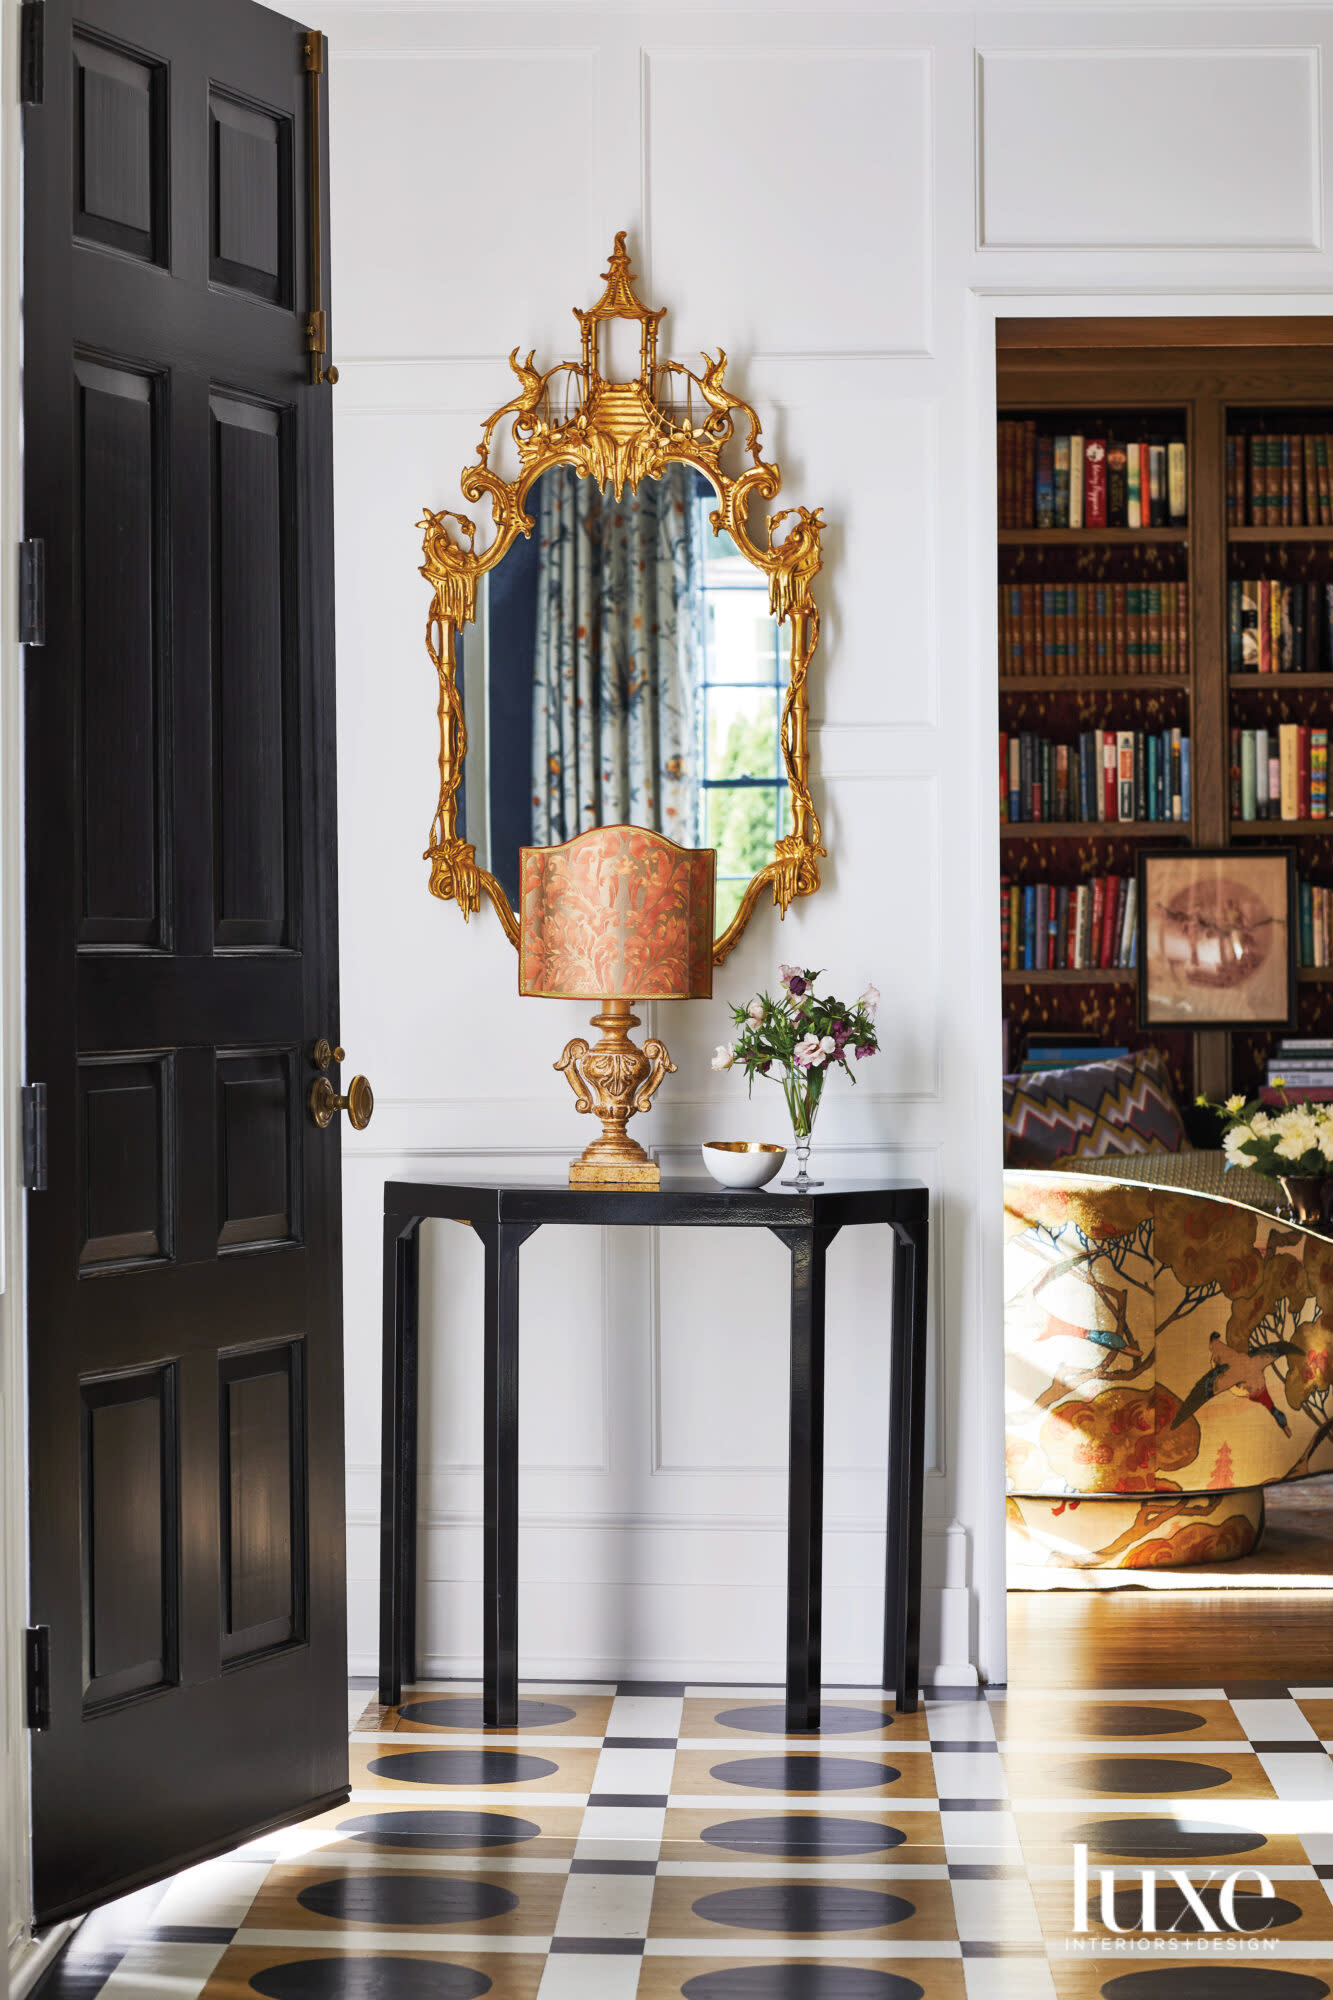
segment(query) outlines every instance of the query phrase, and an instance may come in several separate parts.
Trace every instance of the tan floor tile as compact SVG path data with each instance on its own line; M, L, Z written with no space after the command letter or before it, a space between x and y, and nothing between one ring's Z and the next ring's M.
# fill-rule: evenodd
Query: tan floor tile
M735 1798L764 1793L822 1797L901 1795L923 1797L935 1795L930 1756L917 1750L898 1763L889 1756L890 1744L844 1750L822 1745L818 1751L745 1749L743 1745L708 1751L678 1751L670 1789L675 1796L723 1795Z
M1078 1693L1043 1692L1039 1694L1007 1696L990 1704L997 1737L1003 1740L1058 1743L1124 1739L1171 1743L1191 1736L1210 1741L1246 1741L1245 1734L1228 1700L1194 1700L1186 1694L1170 1698L1099 1697L1094 1699Z
M834 1861L840 1858L860 1864L883 1865L888 1863L940 1865L946 1859L939 1813L928 1812L857 1813L839 1817L835 1803L826 1812L814 1812L807 1805L739 1813L730 1799L711 1811L670 1808L666 1815L662 1852L663 1861L742 1864L748 1860L792 1861L779 1850L780 1829L774 1823L792 1818L810 1822L812 1830L821 1819L830 1823L822 1852L809 1858ZM735 1838L760 1842L762 1851L752 1852L703 1839L707 1829L736 1829ZM863 1846L864 1840L874 1841L877 1827L891 1844Z
M373 1955L434 1965L445 1964L463 1965L491 1979L486 2000L535 2000L545 1964L544 1956L526 1954L424 1953L392 1951L387 1940L384 1951ZM318 1947L305 1950L232 1946L224 1954L201 1994L199 2000L251 2000L266 1991L261 1979L265 1969L288 1966L313 1959L336 1959L346 1955Z
M1323 1741L1333 1740L1333 1696L1298 1700L1297 1706Z
M910 1878L852 1882L780 1880L769 1877L744 1878L670 1875L657 1878L648 1933L652 1938L809 1937L852 1942L957 1938L950 1882L944 1880ZM775 1930L768 1917L791 1907L793 1888L801 1892L792 1912L817 1919L802 1930Z
M360 1930L440 1931L443 1946L451 1929L465 1934L540 1937L552 1934L568 1877L562 1872L458 1870L395 1866L392 1857L372 1856L363 1865L320 1867L317 1860L300 1866L273 1868L246 1917L246 1929L267 1931L330 1930L341 1924Z
M502 1798L484 1806L450 1807L447 1802L415 1800L407 1787L388 1788L393 1795L376 1804L364 1800L349 1802L302 1824L316 1843L346 1828L339 1845L370 1856L420 1852L479 1857L570 1859L584 1818L582 1806L547 1807L536 1801L510 1802Z
M1091 1799L1110 1796L1181 1799L1225 1797L1263 1799L1276 1797L1273 1787L1255 1755L1202 1751L1193 1757L1182 1750L1138 1754L1097 1749L1066 1755L1038 1755L1002 1753L1011 1799Z
M443 1739L437 1744L396 1747L356 1743L350 1745L351 1784L354 1789L370 1788L391 1790L456 1789L467 1793L548 1792L586 1795L590 1788L599 1753L595 1750L532 1749L516 1745L473 1747L453 1745Z
M817 1740L824 1745L885 1740L928 1741L928 1717L924 1706L913 1715L895 1715L892 1698L873 1695L847 1695L823 1698L823 1719L818 1740L808 1735L785 1736L782 1698L690 1698L685 1701L680 1738L734 1739L738 1741L783 1738L797 1745ZM856 1718L854 1729L842 1726Z
M1218 1804L1201 1798L1185 1805L1181 1811L1118 1811L1110 1804L1096 1804L1066 1812L1017 1811L1015 1816L1021 1845L1027 1865L1073 1867L1075 1842L1088 1846L1090 1864L1124 1867L1218 1866L1225 1870L1247 1866L1308 1866L1310 1861L1300 1838L1295 1833L1265 1833L1247 1826L1243 1801Z
M1170 1984L1164 1977L1160 1989L1162 2000L1172 2000L1172 1984L1196 2000L1292 2000L1317 2000L1333 1991L1333 1959L1283 1962L1256 1953L1232 1958L1210 1954L1184 1958L1127 1952L1121 1956L1096 1959L1052 1957L1051 1968L1058 2000L1151 2000L1145 1981L1150 1969L1175 1970L1178 1977ZM1260 1986L1260 1978L1279 1972L1286 1974L1289 1984ZM1186 1988L1181 1985L1187 1971L1195 1983Z
M516 1729L485 1730L481 1694L441 1693L437 1691L407 1692L399 1706L385 1711L381 1728L447 1736L485 1733L499 1740L520 1739L525 1736L599 1738L606 1734L613 1698L609 1696L568 1696L547 1694L538 1688L520 1692L519 1721Z
M766 1966L815 1964L850 1968L883 1974L890 1971L916 1982L925 2000L966 2000L962 1963L956 1960L903 1957L894 1959L845 1957L813 1960L801 1957L798 1947L788 1958L759 1960ZM671 1958L667 1956L646 1955L635 2000L679 2000L682 1994L688 1995L689 1982L710 1973L753 1966L758 1961L741 1956Z

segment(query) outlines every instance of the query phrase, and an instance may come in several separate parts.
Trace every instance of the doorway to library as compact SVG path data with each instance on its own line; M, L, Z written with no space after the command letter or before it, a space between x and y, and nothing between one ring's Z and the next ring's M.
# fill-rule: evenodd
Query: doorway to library
M1113 1631L1138 1659L1199 1663L1219 1644L1262 1651L1279 1623L1333 1610L1333 841L1326 775L1333 711L1333 319L1258 318L1000 320L996 323L1001 924L1005 1089L1006 1548L1013 1669L1047 1645L1100 1647Z

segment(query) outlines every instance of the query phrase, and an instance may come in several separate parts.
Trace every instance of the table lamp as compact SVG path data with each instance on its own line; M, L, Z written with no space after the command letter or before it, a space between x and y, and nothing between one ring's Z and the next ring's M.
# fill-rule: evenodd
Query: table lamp
M595 1048L581 1037L568 1042L555 1068L567 1076L580 1113L596 1112L603 1131L570 1166L569 1185L656 1188L660 1179L658 1166L625 1129L632 1114L647 1111L663 1077L676 1069L663 1042L651 1039L640 1048L629 1036L639 1020L630 1007L635 1000L711 998L715 851L682 848L661 834L626 824L591 829L559 847L524 847L520 853L519 985L524 996L594 1000L601 1004L591 1023L602 1032Z

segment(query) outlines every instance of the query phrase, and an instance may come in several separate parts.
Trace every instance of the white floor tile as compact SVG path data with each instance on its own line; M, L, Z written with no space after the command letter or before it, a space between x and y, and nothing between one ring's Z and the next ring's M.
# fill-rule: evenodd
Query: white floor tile
M1007 1791L1007 1781L1001 1757L995 1753L935 1752L932 1760L938 1797L955 1799L1003 1798Z
M1294 1701L1289 1699L1250 1699L1236 1698L1231 1703L1232 1709L1249 1739L1278 1740L1315 1739L1316 1733Z
M676 1752L674 1746L664 1750L603 1750L598 1760L591 1790L595 1793L608 1793L626 1795L664 1796L669 1793Z
M548 1958L536 2000L635 2000L643 1963L637 1955L595 1955L567 1954Z
M935 1702L926 1703L930 1735L933 1739L974 1742L995 1740L994 1724L989 1704L985 1702Z
M613 1703L606 1733L611 1736L676 1737L680 1734L683 1700L677 1697L618 1696Z
M99 2000L197 2000L227 1948L226 1944L150 1943L132 1947L100 1991Z
M1014 1815L1007 1811L961 1811L943 1811L940 1816L947 1857L950 1862L964 1864L1005 1864L1022 1861L1022 1854Z
M575 1852L577 1859L628 1860L657 1860L660 1851L666 1814L664 1808L633 1808L589 1807L584 1812Z
M1333 1761L1327 1754L1313 1755L1305 1753L1261 1753L1258 1759L1281 1800L1333 1800Z
M642 1938L646 1933L655 1884L654 1876L582 1873L569 1876L556 1924L556 1936L591 1938Z
M964 1978L967 2000L1056 2000L1056 1990L1050 1969L1044 1958L1017 1959L969 1959L964 1961Z
M269 1871L270 1864L260 1861L213 1860L185 1870L171 1881L153 1915L154 1926L222 1926L237 1928L242 1924Z
M959 1938L988 1942L1032 1941L1041 1944L1042 1932L1031 1891L1026 1880L983 1880L955 1879L951 1884Z

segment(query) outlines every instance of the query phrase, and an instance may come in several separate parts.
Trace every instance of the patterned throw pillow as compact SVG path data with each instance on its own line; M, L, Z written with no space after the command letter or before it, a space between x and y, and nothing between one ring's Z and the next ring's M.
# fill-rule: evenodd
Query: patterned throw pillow
M1188 1148L1188 1138L1171 1092L1163 1058L1156 1049L1146 1049L1129 1058L1005 1078L1005 1165L1017 1168L1044 1168L1062 1159L1177 1152Z

